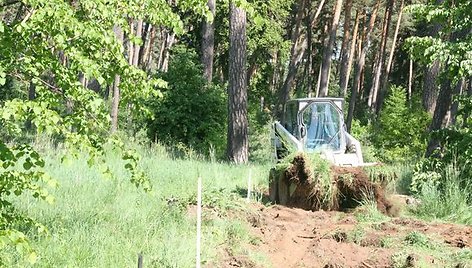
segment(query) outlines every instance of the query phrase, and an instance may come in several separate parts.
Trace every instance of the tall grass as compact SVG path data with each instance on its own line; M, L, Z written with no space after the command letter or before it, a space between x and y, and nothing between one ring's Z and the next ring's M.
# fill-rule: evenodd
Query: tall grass
M414 211L417 216L427 219L438 219L447 221L467 224L472 226L472 182L466 183L465 185L461 183L460 173L457 167L450 165L442 172L442 177L439 183L432 181L425 182L422 186L419 195L421 202L419 206Z
M268 168L261 166L236 166L224 163L177 159L172 157L161 147L140 149L143 156L142 167L150 177L154 188L151 193L147 193L131 184L119 156L111 151L107 157L107 161L116 176L106 179L100 172L93 168L89 168L83 158L71 161L67 164L60 163L60 153L50 148L47 158L47 168L51 175L59 181L59 187L52 192L56 199L55 205L38 202L30 198L24 198L18 205L26 213L48 228L48 235L38 235L34 229L29 230L32 245L37 251L40 258L35 267L132 267L136 265L138 254L143 253L145 267L195 267L195 251L196 221L191 204L195 203L198 175L203 178L203 201L204 205L203 224L202 259L204 263L213 263L225 247L233 247L250 239L243 228L234 228L235 220L220 215L229 209L246 209L240 194L242 189L247 189L247 177L251 168L252 179L257 188L267 184L267 176ZM21 261L10 266L24 267L26 264Z

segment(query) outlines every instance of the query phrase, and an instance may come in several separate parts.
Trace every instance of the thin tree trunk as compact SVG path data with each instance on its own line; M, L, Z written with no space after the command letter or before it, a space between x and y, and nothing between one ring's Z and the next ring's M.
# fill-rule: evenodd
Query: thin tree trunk
M134 36L135 31L134 28L134 21L133 19L129 19L130 28L130 32L128 38L128 63L131 65L133 65L134 50L134 46L133 41L132 43L130 39L133 35Z
M248 160L248 129L247 106L246 48L246 13L244 9L236 6L233 1L230 4L230 27L229 70L228 101L228 121L227 144L227 156L229 161L237 163L246 163Z
M469 110L465 111L464 110L463 117L463 122L462 127L464 128L468 126L469 125L470 117L471 111ZM468 81L467 92L467 97L472 97L472 77L469 77Z
M213 73L213 69L214 47L214 30L215 32L214 18L212 22L206 21L203 22L202 31L202 56L201 60L203 65L203 75L206 80L211 84ZM215 0L208 0L207 4L210 11L215 18Z
M135 44L134 46L133 59L133 65L137 67L139 62L140 46L139 44ZM138 20L136 23L136 37L140 39L142 38L142 32L143 24L143 20Z
M411 58L409 61L409 73L408 90L408 99L410 106L411 104L412 95L413 79L413 61Z
M168 70L168 66L170 55L170 50L174 44L175 42L175 33L168 31L166 31L166 36L164 45L162 53L162 57L160 69L162 72L166 72Z
M448 114L447 126L451 126L455 124L456 123L457 115L459 104L457 101L454 101L451 106L451 108ZM465 87L466 85L466 81L465 79L461 79L457 84L454 91L456 92L452 93L456 96L462 95Z
M344 33L343 38L341 50L341 58L339 72L339 84L342 98L346 96L347 88L348 74L349 54L351 53L349 50L349 40L351 35L350 30L351 12L352 4L352 0L346 0L345 4L345 8L344 12L345 12L343 29ZM358 18L356 12L356 22L354 28L352 42L355 43L355 37ZM352 43L351 45L352 48Z
M119 109L120 95L120 91L119 87L120 83L120 75L116 74L114 79L113 88L113 92L111 112L111 133L115 132L118 128L118 115ZM123 44L124 39L123 32L121 28L115 25L114 30L114 31L118 41Z
M159 43L160 43L159 51L158 56L157 66L158 70L161 70L162 62L164 57L164 53L166 45L166 35L167 29L163 28L165 27L160 27L159 35L160 37Z
M317 81L317 85L316 90L315 97L319 97L320 91L320 86L321 76L322 66L320 63L319 68L318 77Z
M389 57L385 71L385 73L382 77L381 90L383 90L383 92L387 92L388 81L392 66L394 54L396 50L396 44L401 23L404 6L404 0L401 0L398 17L397 21L393 38L392 46L391 47ZM413 64L410 60L410 70L411 72L413 67L412 64ZM411 94L411 83L409 83L409 91ZM411 76L413 74L410 74L410 78Z
M347 67L344 74L342 69L341 68L340 87L340 88L343 93L343 97L347 96L347 91L349 79L352 67L352 64L355 57L356 44L358 32L359 24L359 13L360 12L356 11L356 17L355 22L350 49L349 48L348 55Z
M306 92L309 97L312 93L312 80L313 82L312 75L312 58L313 58L312 54L313 47L312 36L312 26L311 28L313 17L311 7L308 9L307 20L307 52L305 72L304 79L306 74L307 87Z
M154 45L156 33L156 27L151 26L150 24L148 31L150 36L146 39L146 43L143 50L143 54L141 64L144 70L149 70L150 66L150 61L152 57L152 52Z
M258 64L254 62L254 63L249 64L249 67L247 71L247 87L250 87L250 82L253 76L257 73L258 65Z
M351 97L349 105L349 109L346 124L347 131L350 132L357 98L357 95L362 87L361 80L364 67L365 63L365 60L368 48L370 44L370 35L374 26L376 19L380 3L380 0L377 1L372 11L370 19L369 24L364 26L364 30L362 45L356 68L355 77L353 83L353 88L351 92Z
M285 80L284 84L279 95L279 98L277 110L279 117L282 110L283 104L287 101L290 95L291 90L298 68L299 63L304 52L305 47L302 43L300 35L300 28L303 17L305 4L305 0L298 0L297 5L295 20L295 26L292 32L291 39L292 44L291 48L290 59L287 76Z
M328 45L324 47L322 61L322 67L320 81L320 96L323 97L328 95L328 89L329 79L331 64L331 59L333 52L334 45L336 38L336 34L341 12L342 6L342 0L337 0L335 6L333 20L329 32L329 38Z
M404 7L404 0L401 0L397 22L395 29L393 40L386 69L386 75L385 77L388 81L388 76L391 70L392 66L393 59L396 46L396 44L398 37L399 29L401 25L402 16Z
M278 51L273 54L272 59L273 64L274 68L272 70L271 78L269 82L269 88L271 93L275 93L276 92L276 88L278 84L280 69L280 65L279 55L280 51Z
M377 62L375 73L371 89L369 95L368 106L374 111L378 111L379 106L378 104L379 100L381 101L383 93L379 88L380 86L380 80L385 67L386 46L387 42L391 19L392 11L394 4L394 0L388 0L385 12L382 30L381 44L380 44L378 61Z
M142 45L140 46L139 53L139 60L138 65L142 67L144 66L144 58L147 47L149 42L150 34L151 31L153 27L148 23L143 24L142 41Z

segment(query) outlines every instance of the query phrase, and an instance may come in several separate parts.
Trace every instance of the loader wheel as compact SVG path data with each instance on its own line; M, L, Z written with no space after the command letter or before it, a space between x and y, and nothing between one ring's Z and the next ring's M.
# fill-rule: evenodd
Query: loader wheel
M269 197L271 202L273 203L277 203L279 202L278 197L278 184L277 186L278 179L276 175L276 172L274 168L272 168L269 173Z
M282 205L286 205L288 204L289 196L289 186L286 181L284 175L282 175L278 180L278 190L279 204Z

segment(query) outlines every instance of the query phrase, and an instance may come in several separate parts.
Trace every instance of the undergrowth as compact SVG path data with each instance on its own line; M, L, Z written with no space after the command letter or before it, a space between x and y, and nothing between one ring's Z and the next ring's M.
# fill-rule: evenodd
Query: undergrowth
M195 265L196 235L196 219L192 208L196 201L197 179L200 175L203 184L202 264L215 263L222 252L214 249L237 248L253 239L248 235L243 223L228 216L230 211L245 210L244 195L237 189L246 189L248 176L251 172L253 187L256 189L267 184L267 168L263 166L237 166L223 163L175 158L161 147L141 148L140 152L143 157L140 164L152 181L153 191L149 193L135 187L127 181L127 174L123 167L120 157L111 151L107 156L107 162L113 173L113 177L104 177L100 171L88 167L85 158L80 157L61 164L59 149L43 147L49 151L46 168L60 184L51 194L57 199L54 205L39 203L31 198L18 201L18 207L46 226L47 234L40 234L34 229L26 230L32 239L31 243L39 255L36 267L131 267L136 265L138 254L142 254L145 266L164 267L190 267ZM29 264L22 262L20 258L13 258L8 267L25 267Z

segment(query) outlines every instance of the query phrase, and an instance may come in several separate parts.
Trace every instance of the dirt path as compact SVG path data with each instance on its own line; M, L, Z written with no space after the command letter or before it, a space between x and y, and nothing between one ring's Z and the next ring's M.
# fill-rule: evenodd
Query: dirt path
M252 250L265 253L273 267L403 267L416 267L416 263L421 262L420 267L444 267L446 263L432 251L439 250L438 254L448 250L447 254L456 252L464 248L470 248L472 244L472 227L448 224L427 224L417 220L405 218L395 218L379 223L360 223L353 214L338 212L332 212L318 211L314 212L280 206L265 207L261 205L255 205L257 213L248 220L252 225L252 233L261 239L261 243L253 246ZM412 246L425 246L424 254L419 255L414 252L405 241L411 241ZM231 265L226 263L225 267L248 267L257 266L246 262L239 264L233 261ZM431 240L423 241L424 236Z

